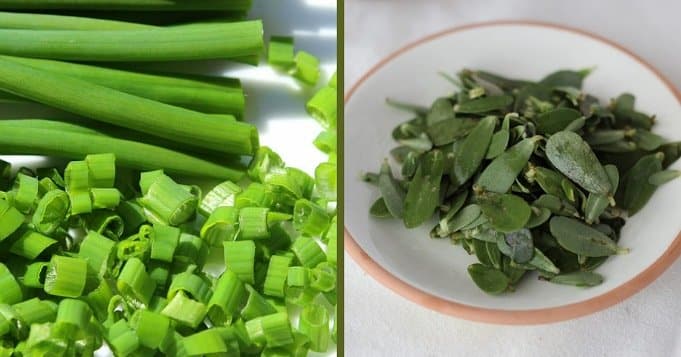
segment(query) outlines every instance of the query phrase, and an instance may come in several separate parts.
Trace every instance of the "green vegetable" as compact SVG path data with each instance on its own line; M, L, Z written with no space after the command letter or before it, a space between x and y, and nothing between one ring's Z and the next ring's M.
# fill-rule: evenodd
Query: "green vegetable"
M268 148L257 149L257 137L249 137L251 148L242 154L255 155L247 171L254 183L225 181L202 194L202 187L182 184L182 174L239 181L244 171L211 163L237 159L221 159L215 149L192 147L106 125L84 125L36 119L20 120L0 120L0 154L45 154L79 159L66 165L64 174L57 169L21 169L14 178L9 164L0 161L0 194L0 251L4 252L0 270L0 356L10 351L25 355L91 355L105 342L115 355L205 355L278 354L304 356L311 348L319 352L328 351L332 337L330 321L336 319L337 250L335 121L327 110L330 100L324 100L316 110L329 123L322 146L330 158L316 168L314 177L298 169L286 167L280 157ZM125 77L94 67L58 63L54 68L83 71L110 77L90 80L99 84L108 78L125 86L126 78L153 91L153 85L126 73ZM73 19L40 17L33 28L68 26ZM222 243L226 270L215 276L213 259L207 260ZM50 71L45 60L13 59L33 72L34 65ZM237 124L233 116L210 116L186 110L195 116L233 125ZM299 325L293 328L287 309L295 306L303 310ZM178 83L173 77L149 76L162 86ZM194 130L198 122L183 115L183 132ZM113 107L90 109L125 116L115 102ZM105 26L107 21L85 21L82 26ZM179 153L186 150L212 161L205 161ZM171 119L157 113L156 121L173 124ZM48 77L79 81L74 77L47 74ZM204 25L177 26L190 32ZM144 170L137 180L137 172L124 169ZM177 153L161 147L178 148ZM16 17L16 24L27 19Z
M650 177L662 171L663 153L657 153L648 155L643 157L626 173L622 179L622 187L621 194L618 198L622 205L628 212L631 217L640 210L650 199L658 186L649 183Z
M572 273L557 275L549 279L550 282L558 284L571 285L581 287L586 287L595 286L601 284L603 280L602 276L596 273L590 272L574 272Z
M505 194L487 193L479 198L479 204L483 214L489 221L492 227L501 232L510 233L523 228L530 218L531 212L531 208L521 197L510 194Z
M525 139L507 150L503 153L495 158L482 172L475 183L484 190L493 192L504 193L508 191L520 172L526 165L536 146L539 140L538 136L533 138Z
M604 169L593 152L588 145L578 134L566 131L562 131L551 136L548 141L546 147L546 155L554 166L562 173L588 191L592 193L604 195L612 194L612 187L609 179Z
M268 63L274 66L286 69L293 67L295 63L294 58L294 41L293 37L283 36L273 36L270 38L267 56L268 54Z
M319 79L320 73L319 64L319 59L307 52L303 51L298 51L294 58L294 66L291 70L292 75L296 78L309 85L315 85Z
M97 120L125 127L189 145L222 152L229 152L241 154L252 154L258 146L257 130L252 125L213 118L191 111L131 95L72 77L47 72L0 57L0 89L49 105ZM89 101L81 101L79 95L84 92L89 93ZM192 132L186 132L186 121L192 121ZM122 111L118 108L137 108L133 111ZM49 90L58 87L59 91Z
M553 217L550 222L550 229L552 234L563 248L573 253L590 257L597 257L618 254L625 254L629 252L629 249L619 247L609 237L595 229L584 224L573 218L561 217Z
M454 106L454 111L458 113L483 113L503 109L507 107L513 103L513 97L504 95L502 96L491 96L473 100L459 104Z
M57 61L5 56L6 59L47 72L70 76L123 92L176 106L207 113L231 114L237 117L243 117L245 98L239 80L226 78L216 78L194 75L173 76L142 73Z
M657 187L680 176L679 171L666 169L681 156L681 145L650 131L655 117L636 110L634 96L626 93L616 98L609 106L601 105L596 97L582 91L583 81L592 70L559 70L538 81L514 79L487 72L464 69L456 78L440 73L458 89L455 93L437 97L429 108L387 99L388 105L409 113L390 133L398 145L389 152L399 165L400 178L393 178L391 167L384 161L379 174L367 172L361 179L378 187L381 195L368 210L373 217L402 219L408 228L417 227L427 221L435 210L439 215L439 223L430 230L430 238L448 238L479 260L468 269L472 279L484 291L494 294L513 290L528 270L538 270L542 280L578 286L593 286L603 282L599 274L590 274L610 256L629 252L616 244L626 216L635 214L650 200ZM295 299L304 300L304 292L296 290Z
M468 272L474 282L479 288L487 293L495 295L503 293L509 287L509 278L502 272L492 267L489 267L482 264L473 264L468 267Z
M454 159L453 170L450 176L453 179L455 184L460 185L464 183L475 173L485 157L492 137L494 127L497 121L496 117L490 116L482 119L466 138L459 149L456 151Z
M412 228L420 225L430 218L438 205L440 184L443 172L443 154L439 151L435 150L428 153L422 158L406 194L404 204L404 223L407 228Z
M173 11L226 10L239 11L248 10L251 5L251 0L188 0L175 1L170 3L162 0L125 0L121 1L101 0L31 0L27 1L17 0L2 0L0 3L0 9L59 9L82 10L125 10L148 11Z
M121 61L125 62L194 60L201 59L226 59L257 54L263 49L262 24L259 20L227 23L209 23L152 29L100 30L80 31L76 30L48 30L0 29L0 37L7 41L0 41L0 54L24 57L81 61ZM186 46L187 42L193 46L190 51ZM51 46L43 46L47 42Z

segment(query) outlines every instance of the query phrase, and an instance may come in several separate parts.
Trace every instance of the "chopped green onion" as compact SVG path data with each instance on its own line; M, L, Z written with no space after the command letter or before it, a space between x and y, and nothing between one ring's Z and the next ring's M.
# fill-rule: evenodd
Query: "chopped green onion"
M149 226L142 226L139 233L130 237L127 239L119 242L116 247L117 250L116 255L119 261L124 261L133 258L146 259L148 257L151 244L148 235L150 235L151 229ZM149 228L149 232L146 232L145 228Z
M221 355L226 354L229 350L219 330L217 329L208 329L189 336L185 337L183 343L185 347L186 351L189 356L201 356L214 354Z
M170 275L169 269L167 265L161 262L151 260L147 266L148 272L150 277L156 284L156 291L157 293L165 291L167 287L167 282ZM155 298L161 298L158 296L153 296L150 305L152 305Z
M288 268L286 284L293 287L306 287L309 285L311 278L311 273L309 268L298 266L293 266Z
M121 197L121 193L115 188L91 188L90 193L93 209L115 209L119 205Z
M270 226L271 238L262 242L265 244L273 251L282 250L288 249L292 241L297 237L297 233L293 227L291 221L287 221L283 222L278 222Z
M143 262L137 258L130 258L126 263L121 271L117 281L118 290L134 305L142 307L147 306L156 287L154 282L147 273Z
M261 295L250 285L245 286L249 294L248 298L245 304L240 313L242 318L249 320L262 316L274 313L276 313L276 309Z
M60 189L60 187L54 183L54 181L49 178L46 177L39 180L39 196L42 196L51 191Z
M263 185L259 183L251 183L246 189L236 196L235 203L235 207L239 209L246 207L271 207L273 200L272 193Z
M313 142L316 147L321 151L327 154L333 153L337 151L337 133L333 130L327 130L320 132Z
M313 302L319 293L313 289L298 287L289 287L286 291L286 302L290 304L298 306L303 307Z
M107 279L102 279L97 287L82 299L86 301L93 311L94 314L99 321L104 321L107 317L109 304L114 295L114 289L111 282Z
M51 167L53 168L38 168L36 171L38 178L45 178L49 179L60 188L65 188L65 184L63 176L57 168Z
M88 232L93 231L105 236L106 237L115 240L119 240L122 236L124 232L124 228L125 224L123 220L116 212L107 210L97 210L84 217L85 227Z
M182 292L180 291L171 299L161 312L164 315L180 323L195 329L203 320L207 312L206 305L191 299Z
M121 319L112 325L108 330L107 339L108 344L112 349L116 355L125 356L129 355L139 347L139 340L138 336L132 328L130 328L125 320Z
M65 192L58 189L54 189L46 193L40 200L32 217L32 224L38 232L49 235L51 234L59 227L63 224L69 211L70 205L69 197Z
M337 169L335 164L325 163L321 163L315 170L315 175L316 189L319 196L324 199L332 201L337 201Z
M336 224L335 219L326 234L327 244L327 250L326 254L328 262L334 265L337 265L337 258L338 254L337 249L337 231Z
M320 73L319 66L319 60L313 55L307 52L303 51L298 51L294 58L294 67L291 71L292 75L296 78L307 84L311 85L315 85L319 78Z
M93 188L110 188L114 186L115 176L115 155L111 153L105 154L93 154L89 155L84 159L88 167L89 177L90 182L89 186Z
M185 271L174 276L166 296L168 300L172 300L177 293L181 291L189 297L202 303L207 303L211 295L211 285L198 275L196 275L189 271Z
M8 162L0 159L0 190L5 190L9 185L11 181L11 164Z
M312 194L314 189L315 179L309 175L305 172L299 169L291 167L287 167L286 170L287 173L292 179L300 189L303 198L311 199Z
M278 154L268 147L263 146L259 147L249 165L247 173L249 177L253 180L261 183L265 181L265 178L270 171L275 168L284 168L284 162Z
M224 249L224 256L226 269L233 271L243 283L254 284L255 245L253 241L228 241L223 243Z
M327 129L335 129L337 124L337 89L330 87L325 87L320 90L307 102L306 107L309 114L321 124L321 126Z
M200 238L190 234L182 233L180 236L180 240L174 256L174 263L184 265L184 266L192 264L201 267L205 262L208 252L208 248L204 243L204 241Z
M12 305L12 307L21 321L28 325L36 323L42 323L54 321L57 316L57 306L54 302L47 300L41 300L38 298L34 298Z
M326 230L321 237L322 241L323 242L327 244L327 246L329 246L332 239L336 242L337 230L337 216L334 216L331 220L330 224Z
M241 187L231 181L225 181L215 187L207 193L200 203L198 209L201 214L205 216L210 216L218 207L227 206L234 206L236 195L242 191Z
M23 224L24 220L24 216L15 208L10 205L7 201L0 199L0 242L7 238L12 234Z
M170 356L183 357L187 357L188 355L185 348L183 336L175 331L171 331L167 336L163 343L159 348L160 351L166 355Z
M210 215L202 227L200 232L201 238L205 240L210 246L217 246L226 241L231 241L235 239L238 231L239 217L239 211L234 207L221 206L223 207L217 207Z
M113 259L115 244L115 242L94 231L90 231L83 240L80 245L78 256L86 260L89 267L101 278L103 277L108 270L113 264Z
M286 281L288 273L288 268L292 258L284 256L274 255L270 258L266 278L265 277L263 292L269 296L284 297L284 293L286 285Z
M306 335L310 340L310 350L317 352L326 352L328 349L330 337L329 316L327 309L321 305L315 304L311 304L304 307L300 316L299 327L300 332Z
M326 260L324 252L315 240L312 238L304 236L299 236L293 243L290 249L295 255L297 259L303 266L311 268Z
M130 320L130 324L139 338L140 345L153 349L158 348L171 330L170 321L167 317L158 313L147 310L136 310Z
M14 304L23 301L23 293L21 287L17 281L14 276L9 270L6 265L0 262L0 291L2 291L2 294L0 294L0 304Z
M268 56L268 64L285 69L291 68L295 64L294 59L294 40L292 37L284 36L272 36L269 41Z
M22 281L23 285L27 287L36 288L43 288L47 271L49 264L45 262L38 262L28 265Z
M337 74L335 71L334 73L330 79L328 85L328 86L333 88L337 88Z
M31 212L38 198L39 188L39 181L34 177L33 177L20 173L17 176L15 183L15 187L16 193L14 199L14 206L21 212L27 214Z
M252 319L246 322L246 327L250 339L257 343L266 343L270 347L283 346L294 342L293 335L287 312L280 312Z
M92 202L89 191L69 191L68 195L71 202L71 215L77 215L92 212Z
M88 190L90 187L89 169L85 161L72 161L66 166L64 178L65 180L66 190L69 192Z
M304 234L312 236L317 236L322 234L330 224L330 218L326 212L326 210L318 205L306 199L300 199L296 201L294 212L294 226L296 229Z
M265 182L268 186L272 194L273 200L271 207L274 209L282 211L291 211L294 205L296 200L303 197L303 189L292 175L290 175L288 170L283 168L274 168L269 172L265 178Z
M247 240L266 239L270 237L267 220L269 209L261 207L244 207L239 212L239 235L238 239L243 240Z
M74 298L81 296L84 290L87 280L87 262L85 259L54 255L51 259L46 274L44 286L44 291L50 295Z
M293 217L291 214L273 211L269 211L267 214L267 223L268 227L271 227L280 223L290 221Z
M310 287L316 290L324 292L330 292L334 290L336 286L336 278L337 274L336 270L333 266L326 262L322 262L313 269L312 268L311 275L312 279L310 283Z
M116 209L116 211L123 221L124 223L124 235L130 235L137 231L141 225L145 223L147 219L144 213L144 209L140 205L133 201L128 200L126 201L122 201Z
M29 229L24 231L21 235L10 247L9 251L14 254L18 255L31 260L35 259L46 251L51 247L56 245L57 241L42 234Z
M208 304L208 315L211 321L215 325L223 325L231 323L233 317L246 296L246 289L235 273L228 269L223 272L223 273L218 279L215 285L212 296Z
M172 262L174 254L179 244L181 232L179 228L169 226L161 224L156 224L153 229L153 233L151 237L151 259L167 262Z
M142 194L146 194L151 186L156 180L164 175L164 171L161 169L157 170L152 171L142 172L140 176L139 184Z
M73 332L77 332L76 331L89 323L92 313L87 303L80 300L72 299L64 299L60 301L57 312L56 323L67 324L71 326Z
M144 195L140 200L141 205L150 211L163 222L175 226L185 222L193 216L198 201L196 197L179 185L169 177L163 174L156 177L149 186Z

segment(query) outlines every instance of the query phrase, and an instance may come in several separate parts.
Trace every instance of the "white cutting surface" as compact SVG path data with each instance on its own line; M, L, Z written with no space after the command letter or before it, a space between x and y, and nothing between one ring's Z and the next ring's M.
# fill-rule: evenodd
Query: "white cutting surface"
M565 322L536 326L501 326L475 323L440 314L408 301L377 282L360 268L349 255L345 254L345 350L347 356L571 356L681 356L681 263L677 262L658 279L644 290L618 305L592 315ZM503 19L528 19L546 21L584 29L618 42L639 55L658 69L677 86L681 88L681 40L677 16L681 11L681 2L660 0L647 2L607 0L595 1L583 0L561 1L504 0L488 1L345 0L345 76L346 90L377 62L405 44L437 31L473 22Z

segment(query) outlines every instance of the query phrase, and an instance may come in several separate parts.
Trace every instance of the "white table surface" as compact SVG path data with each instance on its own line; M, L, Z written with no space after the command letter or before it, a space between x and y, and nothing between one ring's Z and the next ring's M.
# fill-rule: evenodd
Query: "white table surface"
M681 262L676 262L662 276L641 292L615 306L592 315L565 322L536 326L503 326L475 323L440 314L415 304L384 287L361 269L349 255L345 253L345 351L347 356L563 356L681 356ZM681 5L679 1L557 0L427 1L405 0L345 0L345 75L346 91L369 69L384 57L408 43L434 32L468 23L500 19L528 19L552 22L579 28L601 35L625 46L659 69L677 87L681 87L681 25L678 21Z

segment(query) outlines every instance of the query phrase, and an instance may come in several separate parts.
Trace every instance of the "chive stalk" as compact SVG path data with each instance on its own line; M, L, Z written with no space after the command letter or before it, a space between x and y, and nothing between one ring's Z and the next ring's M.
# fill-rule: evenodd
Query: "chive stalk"
M0 0L0 9L9 9L13 10L26 9L37 9L44 10L48 9L65 10L113 10L136 11L205 11L214 10L247 11L251 6L252 0L179 0L175 1L159 0Z
M50 73L0 57L0 89L64 110L99 121L121 126L195 147L213 150L219 152L250 155L258 148L258 131L253 125L213 118L200 113L135 96L68 76ZM82 93L88 93L88 100L82 100Z
M244 93L239 80L227 78L217 78L195 75L163 75L142 73L59 61L6 56L5 59L24 65L52 73L70 76L123 92L168 104L206 113L232 114L239 118L243 115L245 100ZM2 21L2 13L0 13L0 21ZM0 93L0 99L5 94Z
M113 138L100 135L36 128L29 125L19 126L14 124L6 125L0 120L0 148L0 152L11 155L41 155L54 156L73 159L83 159L87 154L95 152L110 152L116 155L117 163L123 166L140 170L146 170L162 168L170 173L193 176L239 180L243 175L242 171L230 168L174 151L160 147L128 140Z
M88 31L68 30L46 30L0 29L0 54L25 57L82 61L134 62L151 61L170 61L236 58L258 54L263 50L262 22L258 20L226 23L206 23L183 26L133 30L92 30Z
M128 22L90 18L75 16L69 16L33 13L26 13L4 12L0 12L0 28L9 29L59 30L117 30L146 29L153 29L154 26L147 25ZM0 1L0 7L2 7L2 1Z

